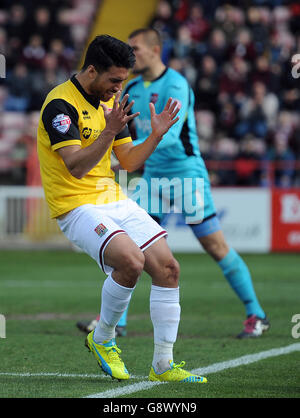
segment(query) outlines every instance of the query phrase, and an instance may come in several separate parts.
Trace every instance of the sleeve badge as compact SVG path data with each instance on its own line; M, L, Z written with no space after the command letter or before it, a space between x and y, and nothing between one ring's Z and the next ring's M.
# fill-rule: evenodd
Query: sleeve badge
M71 120L69 116L64 114L58 114L52 121L52 126L58 131L63 134L67 133L69 129L71 124Z

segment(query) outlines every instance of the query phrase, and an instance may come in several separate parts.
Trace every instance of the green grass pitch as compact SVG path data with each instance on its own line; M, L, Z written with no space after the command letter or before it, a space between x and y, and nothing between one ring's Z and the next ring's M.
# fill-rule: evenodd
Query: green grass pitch
M84 254L65 251L1 251L0 256L0 313L6 317L6 338L0 338L0 398L79 398L108 391L113 392L130 384L146 382L152 359L153 346L152 325L149 314L150 277L143 274L133 295L128 317L128 336L117 341L122 351L122 358L133 377L127 382L112 381L109 377L104 377L94 358L84 346L85 336L75 326L77 320L93 318L99 311L101 285L105 277L94 261ZM232 360L247 355L300 343L300 339L292 337L292 317L300 312L300 256L295 254L243 255L252 273L256 293L271 322L271 329L260 339L239 340L234 337L242 330L242 323L245 319L244 308L223 277L219 268L206 254L174 254L181 265L180 289L182 310L178 338L174 348L174 362L186 361L186 368L190 370ZM124 398L271 398L300 398L300 354L298 350L285 355L278 355L234 368L230 367L208 375L208 384L164 384L124 394Z

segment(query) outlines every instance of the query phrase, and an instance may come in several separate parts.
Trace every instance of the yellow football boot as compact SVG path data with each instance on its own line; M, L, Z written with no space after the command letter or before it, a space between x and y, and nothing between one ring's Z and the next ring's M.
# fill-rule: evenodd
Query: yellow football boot
M149 381L174 382L197 383L207 383L207 379L201 376L195 375L181 368L186 364L183 360L180 364L176 364L170 360L171 369L168 370L161 374L156 374L152 366L149 375Z
M126 368L124 363L121 359L119 355L121 351L117 346L115 340L113 339L106 341L102 344L98 344L93 340L94 330L88 334L86 340L85 345L94 355L96 359L104 373L110 375L114 379L123 380L127 380L130 376Z

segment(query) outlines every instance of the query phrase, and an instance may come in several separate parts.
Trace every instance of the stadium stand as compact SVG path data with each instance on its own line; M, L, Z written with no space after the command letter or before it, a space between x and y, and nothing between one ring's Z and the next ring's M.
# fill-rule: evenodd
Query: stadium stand
M291 58L300 51L300 8L298 2L281 0L255 0L251 2L246 0L227 1L217 0L210 1L162 0L158 3L157 11L151 22L151 26L161 31L165 37L163 56L165 63L182 73L189 81L195 91L196 101L196 110L200 147L210 169L212 185L270 186L274 185L281 187L298 186L300 181L299 173L300 147L300 126L299 122L300 100L299 79L292 74Z
M99 4L99 0L52 0L44 1L26 0L18 1L2 0L0 4L0 53L4 55L6 60L6 79L0 79L0 184L13 185L40 185L38 162L35 149L36 137L36 132L40 108L48 92L56 85L66 80L76 69L83 49L87 40L94 16Z
M155 13L148 25L161 31L164 40L163 61L186 76L195 91L199 139L201 150L207 162L213 185L276 186L300 186L300 98L299 79L292 70L291 58L300 51L300 6L296 0L237 0L233 1L213 0L158 0ZM90 32L91 25L99 5L99 0L57 0L41 1L27 0L19 1L1 0L0 5L0 53L6 57L7 77L0 80L0 184L40 184L34 151L36 124L39 110L47 92L57 84L63 81L76 69ZM137 18L136 27L141 26Z

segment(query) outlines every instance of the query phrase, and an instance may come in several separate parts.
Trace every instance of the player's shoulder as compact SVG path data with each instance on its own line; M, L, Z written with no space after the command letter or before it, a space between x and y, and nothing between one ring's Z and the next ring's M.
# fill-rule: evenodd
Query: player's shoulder
M71 99L72 95L72 90L73 84L70 79L69 79L64 82L60 84L55 87L48 93L48 97L53 97L70 96Z
M141 83L143 82L142 76L138 76L128 81L128 82L125 87L124 90L123 94L127 94L133 87L137 86Z
M43 109L47 106L53 103L53 104L62 101L72 104L74 96L74 93L72 88L72 84L70 80L65 81L65 82L58 85L51 90L47 95L44 102L42 109Z
M172 85L176 88L182 87L188 88L189 86L188 82L184 76L177 71L172 68L168 68L165 75L166 75L166 80L168 80L168 84L171 85Z
M78 120L79 115L76 103L74 100L74 92L72 88L72 84L70 80L58 85L51 90L48 94L45 100L41 109L40 119L42 120L44 124L48 121L53 119L56 115L68 115L74 121Z

